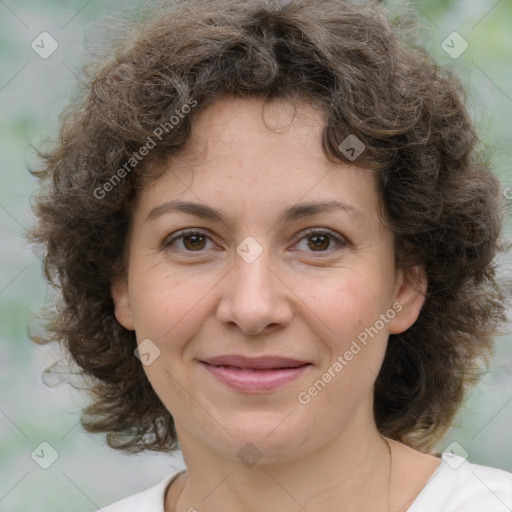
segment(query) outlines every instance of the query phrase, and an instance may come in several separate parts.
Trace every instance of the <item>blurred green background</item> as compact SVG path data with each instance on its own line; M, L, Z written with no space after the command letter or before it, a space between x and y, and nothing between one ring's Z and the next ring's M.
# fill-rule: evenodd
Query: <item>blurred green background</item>
M42 371L58 358L55 347L39 347L29 341L26 332L27 322L38 330L34 315L51 296L42 277L39 259L21 237L34 222L28 202L37 182L27 172L27 165L38 164L30 145L40 148L57 135L59 114L71 98L79 71L91 48L103 35L94 22L102 17L131 12L135 15L142 5L142 1L56 0L0 0L0 147L1 151L0 230L0 512L88 512L146 488L183 466L181 457L163 454L123 455L108 448L102 436L85 435L79 424L79 412L86 398L65 383L50 389L42 381ZM451 68L463 79L469 94L468 102L486 150L491 151L496 172L506 187L512 187L512 133L510 126L512 115L512 0L428 0L412 2L384 2L393 11L406 8L422 21L421 41L443 65ZM510 439L512 420L512 337L508 334L498 338L496 354L491 370L466 402L454 426L438 448L441 452L448 446L468 452L468 461L512 471L512 443ZM58 42L58 48L48 58L42 58L30 45L43 32L47 32ZM49 443L58 457L46 470L34 462L43 442ZM503 260L501 274L510 277L511 259L508 253ZM510 237L511 188L506 229ZM455 56L465 44L469 45L462 54ZM455 30L462 38L450 36ZM48 455L52 448L42 445Z

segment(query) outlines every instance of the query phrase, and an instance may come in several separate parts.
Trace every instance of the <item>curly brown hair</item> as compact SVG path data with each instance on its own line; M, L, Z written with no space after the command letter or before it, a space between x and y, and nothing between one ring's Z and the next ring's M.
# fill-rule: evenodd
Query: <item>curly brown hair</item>
M316 0L263 1L259 0L170 0L157 3L141 22L126 25L125 34L106 47L105 53L84 68L86 95L63 114L58 140L53 148L38 152L45 167L31 173L39 178L42 192L33 207L39 223L29 234L29 241L45 246L44 273L49 283L60 291L56 308L45 311L47 322L45 337L30 336L35 343L60 342L87 380L91 401L80 418L86 432L106 433L109 447L134 453L144 450L165 451L179 447L173 419L150 385L140 361L134 356L136 336L116 321L110 287L114 277L125 271L125 250L130 227L130 211L139 189L163 173L161 164L184 148L198 113L223 96L293 99L299 97L313 103L326 114L321 147L330 162L348 162L339 144L352 133L366 146L356 165L378 172L379 186L385 207L385 221L395 235L396 264L407 270L420 263L425 269L429 287L418 321L405 332L390 336L385 359L375 384L374 414L380 433L422 451L430 451L447 431L468 391L489 365L494 339L505 319L505 293L496 279L496 255L505 248L501 236L504 206L500 183L490 169L489 161L476 150L478 139L465 105L465 94L461 82L415 42L398 17L393 18L377 3L368 1ZM144 146L152 148L142 160L137 153ZM182 119L171 127L169 120L174 114Z

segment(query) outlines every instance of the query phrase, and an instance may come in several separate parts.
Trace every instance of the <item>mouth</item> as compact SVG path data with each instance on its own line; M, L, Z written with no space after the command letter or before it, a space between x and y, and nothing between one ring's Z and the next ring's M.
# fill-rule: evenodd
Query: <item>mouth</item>
M281 369L296 368L310 363L308 361L288 358L273 355L256 357L248 357L241 355L224 355L211 358L201 361L201 362L218 367L227 367L252 370L274 370Z
M305 365L301 365L294 367L275 367L266 369L250 368L243 368L235 366L225 365L208 365L213 366L217 368L223 368L227 369L238 370L246 372L267 372L281 370L289 370L299 368L308 365L308 363L303 364ZM207 362L202 364L208 364Z
M257 358L247 358L243 356L221 356L199 362L215 379L231 389L241 392L258 394L274 391L297 379L313 365L308 362L272 356Z

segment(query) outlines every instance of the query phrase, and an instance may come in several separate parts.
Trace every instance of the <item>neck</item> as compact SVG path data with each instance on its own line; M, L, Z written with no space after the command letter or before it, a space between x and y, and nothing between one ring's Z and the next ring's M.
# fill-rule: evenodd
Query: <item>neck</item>
M330 509L352 512L363 510L388 511L390 475L390 456L388 444L379 433L373 423L362 429L358 424L349 425L338 437L327 440L310 452L289 459L263 463L264 457L249 468L238 460L221 455L203 444L198 439L178 434L187 468L187 472L176 504L166 506L166 512L187 512L198 510L205 512L237 512L243 510L248 512L294 510L306 510L310 512L318 512Z

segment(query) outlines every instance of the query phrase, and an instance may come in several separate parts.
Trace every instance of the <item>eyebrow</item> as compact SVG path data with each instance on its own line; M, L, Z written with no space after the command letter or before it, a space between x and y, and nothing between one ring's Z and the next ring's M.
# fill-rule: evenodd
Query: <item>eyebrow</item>
M311 202L301 203L290 207L284 210L279 217L278 223L284 222L288 222L315 215L319 213L330 212L336 210L343 211L367 223L369 222L367 216L353 206L337 200L322 202ZM152 209L148 215L146 221L154 220L166 214L174 212L180 212L206 219L226 223L227 219L225 213L218 209L203 204L186 201L174 200L162 204Z

